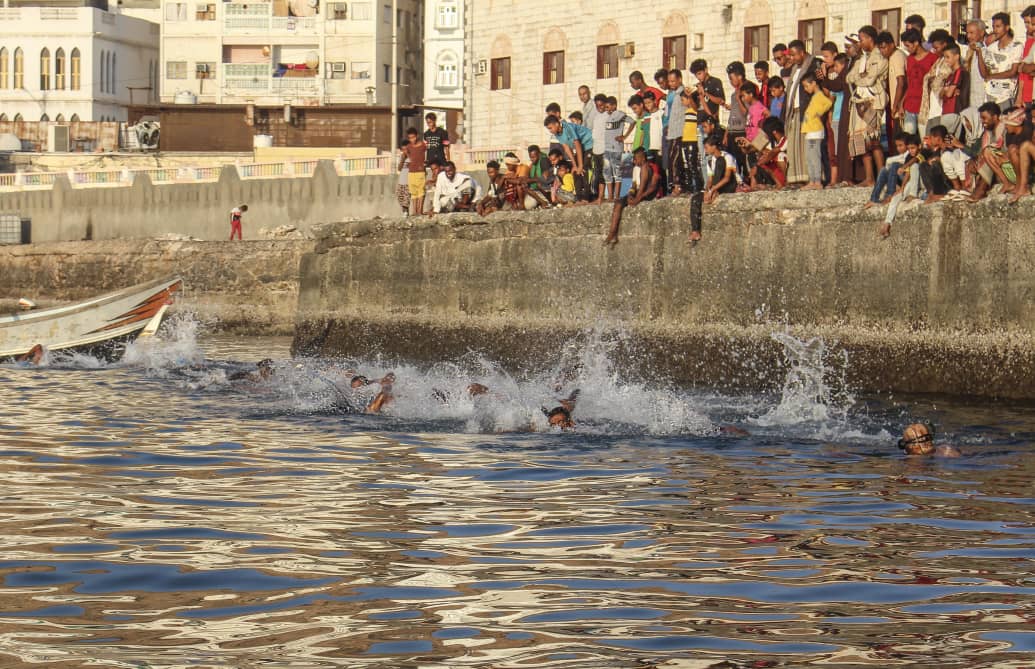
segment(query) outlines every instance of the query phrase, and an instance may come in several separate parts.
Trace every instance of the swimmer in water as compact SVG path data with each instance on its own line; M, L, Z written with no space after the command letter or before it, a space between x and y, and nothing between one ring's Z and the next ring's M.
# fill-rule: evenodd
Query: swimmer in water
M33 366L38 366L40 365L45 354L45 348L40 344L36 344L26 353L20 356L15 357L15 362L22 363L26 363Z
M231 374L227 379L231 381L248 381L254 383L268 381L273 377L274 371L274 361L268 358L257 363L257 368L255 372L248 372L242 371Z
M917 423L907 426L904 431L903 436L897 443L899 449L903 450L907 455L944 457L953 458L961 456L961 452L955 447L948 445L935 445L933 435L930 429L925 425Z
M396 379L396 375L392 371L383 377L380 381L380 390L366 408L366 412L370 414L380 414L384 408L394 400L394 396L392 391L392 387Z
M569 431L574 429L576 424L573 418L573 414L580 391L577 389L566 399L559 400L558 405L552 409L542 408L543 412L546 416L551 427L558 427L564 431Z

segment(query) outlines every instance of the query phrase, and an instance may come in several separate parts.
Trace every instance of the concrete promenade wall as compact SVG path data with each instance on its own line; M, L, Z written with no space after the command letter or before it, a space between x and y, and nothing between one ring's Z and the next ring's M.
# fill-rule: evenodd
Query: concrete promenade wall
M313 242L295 241L197 242L131 241L62 242L0 247L0 313L13 312L17 298L28 297L45 306L80 300L154 279L176 276L184 278L184 291L177 296L174 311L192 311L216 329L245 334L292 335L298 292L298 268L301 255L313 249Z
M296 353L361 356L377 353L433 362L480 350L515 369L557 362L561 344L595 326L627 332L618 356L632 369L682 382L721 386L772 387L784 374L782 348L769 337L776 330L807 338L821 335L835 354L847 352L851 388L1035 398L1035 214L1031 198L1011 207L1001 195L978 205L945 204L905 207L889 241L875 235L884 210L864 211L865 191L849 189L812 193L727 195L706 213L703 243L688 246L687 200L666 200L629 210L617 249L600 245L610 210L593 207L520 214L500 213L484 219L464 215L405 221L369 221L331 225L321 231L315 251L302 257Z
M14 213L31 218L33 242L121 239L151 239L169 232L206 240L226 239L229 235L229 211L236 206L247 202L249 211L244 220L244 238L256 239L258 229L292 224L304 231L319 223L397 214L395 188L396 176L338 176L331 161L321 161L312 177L240 180L234 167L224 167L217 183L153 185L147 177L138 175L130 187L73 188L62 174L52 189L0 193L0 213Z

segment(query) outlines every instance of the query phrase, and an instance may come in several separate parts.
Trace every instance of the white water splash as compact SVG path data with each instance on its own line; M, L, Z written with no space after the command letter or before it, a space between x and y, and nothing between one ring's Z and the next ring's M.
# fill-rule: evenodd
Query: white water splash
M164 321L156 336L137 340L127 346L124 354L118 364L122 366L140 367L153 375L162 375L171 370L204 363L204 355L198 341L200 324L194 314L189 312L176 314Z
M782 332L771 334L772 339L783 346L783 354L787 369L778 404L752 422L761 426L783 426L809 423L825 428L834 424L840 429L846 421L848 408L854 403L854 398L848 391L845 376L848 364L847 353L843 351L839 356L831 356L824 341L820 338L801 340ZM824 428L817 436L827 434Z

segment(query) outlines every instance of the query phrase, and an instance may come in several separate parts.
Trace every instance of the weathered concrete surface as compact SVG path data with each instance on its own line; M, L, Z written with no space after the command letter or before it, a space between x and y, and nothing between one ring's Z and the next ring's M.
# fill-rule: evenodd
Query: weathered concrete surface
M192 311L214 328L237 333L287 335L292 333L298 292L298 271L300 256L313 249L313 242L296 241L210 242L96 241L0 247L0 306L13 308L14 301L21 297L33 299L43 306L79 300L153 279L171 276L182 276L185 286L176 303L176 311Z
M327 354L384 353L433 362L479 349L515 368L555 360L558 344L596 325L629 332L624 352L643 373L661 373L679 382L763 387L781 376L780 347L768 339L771 332L786 329L799 336L821 335L836 349L850 353L849 380L854 388L1035 398L1035 218L1030 199L1011 207L1001 195L979 205L943 204L901 211L892 239L882 242L875 235L884 210L863 211L866 194L862 189L727 196L706 212L704 241L692 249L688 244L687 200L665 200L628 211L618 248L608 250L600 244L609 210L592 207L519 214L499 213L483 221L467 215L403 221L372 221L330 225L319 231L316 251L303 257L296 352Z

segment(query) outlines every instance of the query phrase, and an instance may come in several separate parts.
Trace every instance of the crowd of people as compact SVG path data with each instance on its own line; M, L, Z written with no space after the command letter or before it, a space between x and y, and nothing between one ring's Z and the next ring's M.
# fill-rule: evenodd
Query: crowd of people
M941 28L926 34L923 16L909 15L898 35L866 25L846 38L842 47L827 41L812 55L800 39L773 47L773 60L749 65L736 61L725 66L726 82L712 74L705 59L692 62L686 83L680 69L658 69L650 85L640 71L629 75L632 92L623 111L615 96L593 95L587 85L579 88L579 107L565 116L559 103L547 105L544 125L551 138L548 150L530 145L526 163L513 153L487 164L488 189L450 163L448 137L429 113L426 133L411 129L401 155L399 201L405 213L424 213L426 199L430 199L430 214L463 210L486 214L494 211L609 203L614 207L605 243L616 244L624 209L659 197L689 197L690 243L701 239L702 206L729 192L773 189L872 188L869 206L888 206L879 234L887 238L900 205L908 199L978 201L996 191L1009 194L1013 203L1030 192L1035 149L1033 141L1033 78L1035 74L1035 6L1021 13L1025 35L1015 35L1010 14L996 13L989 24L976 18L959 27L957 36ZM432 185L428 188L424 169L430 169Z

